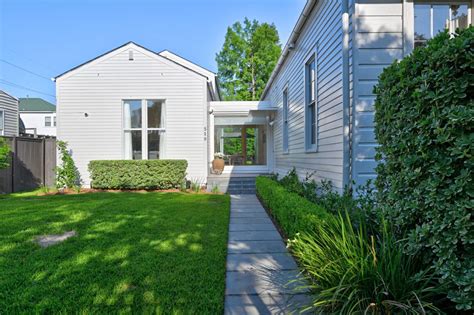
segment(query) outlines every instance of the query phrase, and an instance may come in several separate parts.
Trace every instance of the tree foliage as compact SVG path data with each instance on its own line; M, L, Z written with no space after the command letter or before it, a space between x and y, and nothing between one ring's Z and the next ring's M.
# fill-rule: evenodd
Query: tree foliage
M457 304L458 309L474 309L474 227L472 215L474 190L474 39L474 26L453 36L446 32L439 35L429 42L426 48L417 49L409 56L385 69L376 88L376 137L380 146L378 150L377 187L387 214L400 229L400 233L408 232L408 248L413 252L421 253L428 265L432 266L443 280L451 283L448 297Z
M0 170L3 169L7 168L10 164L10 152L11 152L10 148L4 139L0 137Z
M275 66L281 51L278 32L274 24L260 23L255 20L252 21L246 18L243 23L237 22L227 29L224 44L221 51L217 54L216 59L218 66L218 73L223 95L225 100L258 100Z

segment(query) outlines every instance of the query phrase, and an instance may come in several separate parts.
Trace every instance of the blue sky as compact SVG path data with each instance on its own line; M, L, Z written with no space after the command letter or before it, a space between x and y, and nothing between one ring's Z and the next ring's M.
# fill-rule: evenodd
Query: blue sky
M279 32L282 44L284 45L306 1L303 0L127 0L0 0L0 88L17 97L41 97L55 104L55 90L54 83L48 79L128 41L134 41L154 51L168 49L186 58L211 70L216 71L215 54L221 49L227 27L237 21L242 21L245 17L275 24ZM29 90L13 85L17 85L31 89Z

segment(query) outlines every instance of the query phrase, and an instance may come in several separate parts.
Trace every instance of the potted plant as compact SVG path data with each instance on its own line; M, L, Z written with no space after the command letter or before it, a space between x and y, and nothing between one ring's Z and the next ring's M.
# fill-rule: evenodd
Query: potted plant
M218 174L222 174L225 164L224 158L224 154L220 152L214 154L214 160L212 161L212 165L213 173Z

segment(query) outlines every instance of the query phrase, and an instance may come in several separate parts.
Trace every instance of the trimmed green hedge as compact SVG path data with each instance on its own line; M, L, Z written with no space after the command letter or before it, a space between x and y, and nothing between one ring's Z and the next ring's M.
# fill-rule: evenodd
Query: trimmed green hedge
M408 232L408 247L414 253L421 254L443 279L452 283L449 289L449 298L457 304L457 309L474 309L474 235L473 212L474 166L474 26L452 37L446 32L439 35L429 42L427 48L417 49L409 56L385 69L375 90L377 97L375 104L376 137L379 144L377 159L381 162L377 168L378 177L376 182L381 201L393 223L400 228L401 236L404 231Z
M88 167L91 179L91 187L99 189L166 189L179 188L185 180L187 165L187 161L183 160L95 160L90 162Z
M333 217L326 210L295 193L287 191L283 186L271 178L261 176L256 178L256 186L257 194L264 205L269 209L281 228L289 238L294 238L297 233L313 231L314 227L324 221L328 220Z

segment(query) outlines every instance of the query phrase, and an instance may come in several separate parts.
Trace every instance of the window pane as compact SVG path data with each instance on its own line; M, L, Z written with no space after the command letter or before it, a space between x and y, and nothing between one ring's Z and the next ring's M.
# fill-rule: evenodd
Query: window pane
M315 107L315 103L313 103L309 106L310 124L310 142L311 144L315 144L316 142L316 122Z
M45 119L45 125L46 127L50 127L51 125L51 118L50 116L46 116Z
M162 118L162 103L161 101L157 101L149 100L147 103L148 124L148 128L161 128L163 127Z
M430 12L431 10L430 5L426 5L414 4L414 31L415 47L424 44L427 40L431 38L431 34L430 25L431 25Z
M440 32L444 31L445 29L449 27L449 5L433 5L433 36L434 36Z
M154 131L148 131L148 159L152 160L153 159L159 159L160 155L159 156L160 148L161 132L157 130L152 130Z
M464 5L451 5L451 18L452 22L451 26L450 31L453 32L458 28L459 28L463 29L468 27L468 5L466 4Z
M134 131L125 131L124 134L124 151L125 159L129 159L138 160L142 159L142 132L137 130L132 130Z
M215 153L221 153L224 155L225 165L239 166L246 165L266 165L266 137L265 126L255 125L253 126L215 126Z
M0 130L3 131L4 127L4 112L2 111L0 111Z
M124 127L125 129L136 128L141 128L142 126L142 118L141 101L139 100L130 100L128 101L124 101L124 113L123 111L124 119Z
M57 125L56 120L56 116L53 117L54 125L55 127Z

